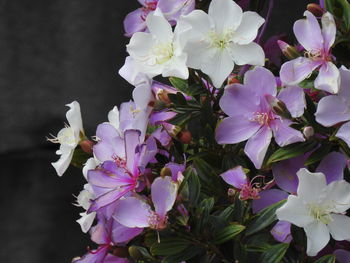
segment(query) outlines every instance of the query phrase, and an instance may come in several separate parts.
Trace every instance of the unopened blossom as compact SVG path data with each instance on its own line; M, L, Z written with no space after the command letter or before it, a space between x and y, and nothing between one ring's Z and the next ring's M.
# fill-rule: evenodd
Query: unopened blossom
M167 212L171 210L175 202L177 194L178 184L172 180L168 175L164 177L157 177L152 184L151 189L151 197L155 210L153 210L149 204L141 197L135 196L128 197L118 201L115 210L114 218L121 224L127 227L148 227L159 230L164 229L167 225Z
M250 64L263 66L265 57L263 49L257 44L253 42L257 35L259 27L264 23L264 19L254 12L249 11L243 12L240 6L231 0L213 0L210 4L208 14L201 10L194 10L188 15L182 17L179 23L187 24L192 28L185 33L188 38L185 50L188 55L187 65L192 68L199 69L208 75L212 81L215 87L220 88L233 69L235 64L240 65Z
M61 157L58 161L51 163L54 168L59 176L62 176L67 169L72 160L74 151L77 146L81 140L85 137L82 121L80 107L79 103L77 101L73 101L72 103L65 105L71 108L67 111L66 116L68 123L64 128L60 130L57 136L52 139L48 139L49 141L60 144L60 149L55 153Z
M139 32L145 31L147 28L146 19L149 14L157 8L161 10L165 17L173 26L181 15L187 14L193 10L195 5L195 0L139 0L142 7L137 9L133 11L127 15L124 21L124 28L127 36L131 37L134 33Z
M338 95L333 95L327 96L321 99L318 104L317 110L315 114L317 122L327 127L329 127L339 123L347 121L347 122L343 124L337 132L335 136L341 139L348 144L350 148L350 71L343 66L340 69L341 83Z
M305 49L305 53L304 57L300 57L293 60L289 61L282 65L280 75L282 82L289 85L294 85L299 83L310 76L315 69L318 69L318 75L314 82L315 88L332 93L337 93L339 89L339 70L332 62L331 48L335 41L336 27L333 16L328 11L323 15L321 20L322 24L322 29L321 29L316 17L309 11L305 11L306 18L296 21L293 29L296 37L299 42Z
M216 139L219 144L235 144L247 140L244 151L257 168L261 168L268 147L273 135L277 144L281 147L296 142L305 141L301 132L290 127L292 121L281 115L290 115L290 117L298 117L303 114L305 106L304 92L300 87L292 86L284 88L277 94L277 87L276 80L272 73L266 69L261 67L257 67L247 72L244 78L244 84L235 84L227 86L220 101L220 107L228 116L219 125L216 131Z
M316 256L320 250L328 244L331 234L334 239L338 241L350 239L350 218L343 214L350 208L350 184L344 180L334 181L327 185L326 176L322 173L312 173L304 168L297 172L299 183L296 195L289 195L286 203L276 211L277 219L287 221L299 227L304 228L307 239L307 254L310 256Z
M134 71L145 74L150 77L153 77L161 74L164 77L172 76L187 79L189 74L186 64L187 56L183 51L183 41L181 41L180 37L182 29L178 26L176 27L174 33L170 24L164 17L162 13L158 8L147 16L146 21L150 33L142 32L138 32L133 35L127 47L127 50L133 60L135 67Z

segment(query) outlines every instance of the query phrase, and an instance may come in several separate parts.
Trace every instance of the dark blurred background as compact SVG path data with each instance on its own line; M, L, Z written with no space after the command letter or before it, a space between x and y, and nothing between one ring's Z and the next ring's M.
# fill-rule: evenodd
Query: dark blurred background
M0 214L0 263L39 263L43 262L58 263L70 262L74 256L83 255L89 242L89 237L81 232L80 227L75 221L79 216L80 210L72 205L74 201L73 194L77 195L83 186L84 180L80 170L71 167L61 179L56 174L50 163L57 160L55 153L57 146L46 142L45 137L50 133L56 134L62 128L65 121L66 104L76 100L80 102L85 130L90 135L94 135L96 125L106 120L108 111L114 106L131 98L132 87L116 73L123 64L126 56L125 46L129 40L123 36L123 18L131 11L141 6L136 0L106 0L102 1L90 0L0 0L0 177L0 202L2 208ZM268 35L285 33L291 35L291 29L294 21L302 17L303 12L310 0L276 0L273 14L267 29Z

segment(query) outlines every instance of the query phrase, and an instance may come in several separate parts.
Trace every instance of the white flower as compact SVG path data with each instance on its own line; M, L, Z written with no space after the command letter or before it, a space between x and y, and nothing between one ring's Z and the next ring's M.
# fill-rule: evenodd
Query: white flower
M100 163L97 159L98 158L92 157L88 159L84 165L83 170L83 174L85 179L87 180L87 175L89 170L95 169Z
M187 65L192 68L200 69L210 77L215 87L219 88L234 68L234 64L242 65L247 64L263 66L265 57L264 52L260 46L252 41L256 38L259 27L264 23L264 19L254 12L247 11L243 13L241 8L232 0L213 0L209 7L208 14L201 10L194 10L189 14L181 18L179 23L187 24L192 27L186 34L188 37L185 51L188 55Z
M124 65L122 67L118 72L121 77L122 77L132 85L137 86L137 85L149 82L152 75L146 74L142 72L138 71L137 64L134 59L130 56L126 57Z
M93 200L95 197L93 193L93 191L90 185L85 183L84 187L84 191L83 189L79 194L77 198L77 202L76 206L80 206L86 210L88 210L90 206L90 200ZM86 211L82 213L80 213L81 218L75 221L80 225L83 232L86 233L88 232L92 225L96 216L96 212L92 212L88 214Z
M143 73L151 77L156 76L160 74L164 77L172 76L187 79L188 77L188 69L186 65L187 55L183 52L180 38L181 28L177 26L173 33L172 28L168 21L164 17L160 10L157 9L146 17L146 23L150 33L142 32L138 32L133 35L130 42L127 46L127 50L133 60L135 67L135 74L132 74L131 80L135 80L138 73Z
M346 240L350 238L350 218L345 215L346 210L350 208L350 184L343 180L333 182L327 185L324 173L310 173L307 169L303 168L298 171L299 185L297 191L297 196L293 195L289 196L286 203L276 211L277 219L287 221L299 227L304 228L307 238L307 254L314 257L320 250L326 246L330 239L330 233L336 241Z
M79 103L76 100L71 103L66 105L70 108L66 113L66 117L69 125L59 131L58 135L52 139L47 139L54 143L60 143L60 149L55 154L60 155L60 159L52 164L56 171L59 176L62 176L68 167L71 161L73 156L74 150L81 140L85 136L83 128L80 107Z

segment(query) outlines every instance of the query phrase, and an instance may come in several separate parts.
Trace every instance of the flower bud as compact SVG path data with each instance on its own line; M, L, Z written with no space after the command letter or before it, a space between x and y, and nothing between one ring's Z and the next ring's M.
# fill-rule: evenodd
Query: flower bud
M90 154L94 153L93 152L93 150L94 142L89 140L83 140L79 142L79 144L82 150L87 153Z
M160 90L157 95L159 100L165 103L166 104L170 104L171 102L170 98L169 100L168 92L164 90Z
M116 247L113 249L113 253L112 251L113 255L114 255L121 258L125 258L129 257L129 253L127 248L125 247Z
M170 176L171 178L172 174L171 169L167 167L163 167L160 172L160 175L161 177Z
M236 190L233 188L229 188L227 192L227 194L229 197L233 197L236 193Z
M307 10L317 17L322 17L322 16L324 13L325 12L323 8L319 5L315 3L311 3L307 5Z
M294 46L291 46L285 42L281 40L278 40L277 42L282 52L286 57L290 59L294 59L301 56L300 55L300 54Z
M284 102L280 100L275 97L268 94L268 95L264 96L271 107L273 112L278 115L284 118L288 119L292 119L292 117Z
M237 79L238 75L237 74L233 74L233 73L229 75L227 82L228 85L239 83L240 83L239 79Z
M144 256L143 255L139 250L137 246L130 246L128 249L129 254L132 258L136 260L140 260L144 259Z
M308 126L303 129L303 134L307 140L308 139L311 138L314 134L314 130L312 126Z
M185 144L189 144L192 140L192 136L190 131L188 130L184 130L180 131L177 135L177 138L183 143Z

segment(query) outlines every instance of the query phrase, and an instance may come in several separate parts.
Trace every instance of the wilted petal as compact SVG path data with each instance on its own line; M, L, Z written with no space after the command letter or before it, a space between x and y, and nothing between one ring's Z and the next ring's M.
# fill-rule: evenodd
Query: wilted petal
M173 206L175 202L177 194L177 183L173 182L170 176L165 176L164 178L160 177L157 177L152 184L151 189L152 201L154 205L156 213L160 216L164 218L167 212L172 209Z
M144 31L146 28L146 23L144 19L143 18L143 14L144 12L142 8L139 8L129 13L125 18L123 23L124 25L125 34L126 36L131 37L134 33Z
M262 126L259 131L250 138L247 142L244 150L247 155L249 158L253 163L257 169L260 169L264 160L266 153L272 137L272 133L271 129L267 126Z
M256 42L250 42L252 43L242 45L238 45L233 43L229 45L229 51L232 57L232 58L237 65L247 65L245 64L260 66L264 66L265 62L265 54L261 46L255 43Z
M288 87L282 88L277 97L279 99L284 102L288 110L294 118L302 116L306 107L305 94L302 88L301 88L297 86L290 86Z
M237 166L237 167L231 169L225 172L220 175L226 183L227 183L233 186L238 189L240 189L248 182L247 177L242 167L241 166Z
M223 33L228 29L236 30L240 24L242 20L242 12L243 14L241 7L237 5L234 1L228 0L213 0L210 4L208 12L209 16L214 20L216 29L219 33Z
M320 250L322 250L328 243L330 239L330 235L328 229L326 225L319 221L316 221L304 227L305 233L306 231L307 241L307 255L312 256L316 256Z
M334 94L338 92L340 83L340 74L338 68L331 62L327 62L320 67L319 73L314 83L315 84L315 88L318 89L326 91Z
M326 176L327 184L329 184L334 181L338 181L343 179L344 175L344 170L346 166L347 162L347 159L344 154L343 154L339 152L332 152L323 158L316 170L316 172L320 172L324 174Z
M331 214L331 216L333 220L327 225L330 232L330 233L335 240L339 241L346 240L350 239L350 217L346 216L347 215L335 214Z
M259 193L260 198L258 199L253 200L252 205L253 212L254 214L258 213L262 210L269 206L287 198L289 194L285 192L278 189L268 189L270 190L265 190Z
M336 137L340 138L341 139L346 143L347 143L348 147L350 147L350 122L348 122L341 126L341 127L338 131L336 135Z
M232 39L232 41L241 45L244 44L248 44L253 41L256 37L258 32L259 27L264 23L265 19L263 18L255 12L248 11L243 13L242 20L238 28L236 29Z
M297 157L282 161L272 166L272 171L276 184L282 189L290 193L296 194L295 193L297 192L298 182L297 172L302 168L304 167L304 163L307 159L303 156L298 156L300 157Z
M256 122L251 121L247 118L240 117L228 117L223 120L219 125L216 130L216 141L220 144L232 144L247 140L256 133L260 129L260 125Z
M116 206L115 210L114 219L124 226L132 228L137 227L141 228L144 227L148 227L149 225L148 221L151 214L151 209L149 205L142 200L138 198L134 197L129 197L123 200L119 200Z
M327 96L321 99L318 104L316 114L315 112L316 121L321 124L327 127L331 126L340 122L350 120L350 111L349 107L343 99L339 96L335 95L330 95L332 96Z
M322 34L324 41L324 47L325 51L328 51L334 43L336 34L336 25L333 16L328 12L324 13L321 20L322 24Z
M305 205L303 201L298 197L293 195L289 195L287 201L283 206L276 210L277 219L290 222L295 225L299 227L304 227L308 225L314 221L314 218L310 216L310 214L309 210Z
M293 143L300 142L304 141L305 140L301 132L295 129L290 127L291 123L291 121L284 119L274 119L270 124L270 126L273 131L275 140L278 145L282 147Z
M302 198L305 202L310 203L318 202L321 196L325 194L326 187L327 185L325 175L321 173L313 173L309 172L306 168L301 168L297 173L297 175L299 179L299 183L297 193L298 197Z
M292 239L291 230L291 223L290 223L286 221L278 221L275 226L271 229L270 233L271 233L275 240L284 243L290 243Z
M287 62L283 64L280 71L280 75L281 81L285 84L291 85L295 85L299 83L308 77L312 72L314 70L323 63L322 61L318 61L312 60L308 58L302 57L300 57L293 60Z
M311 12L305 10L304 15L307 18L296 21L293 27L293 30L298 41L305 49L309 51L314 50L319 50L323 49L323 38L320 27L316 18Z

